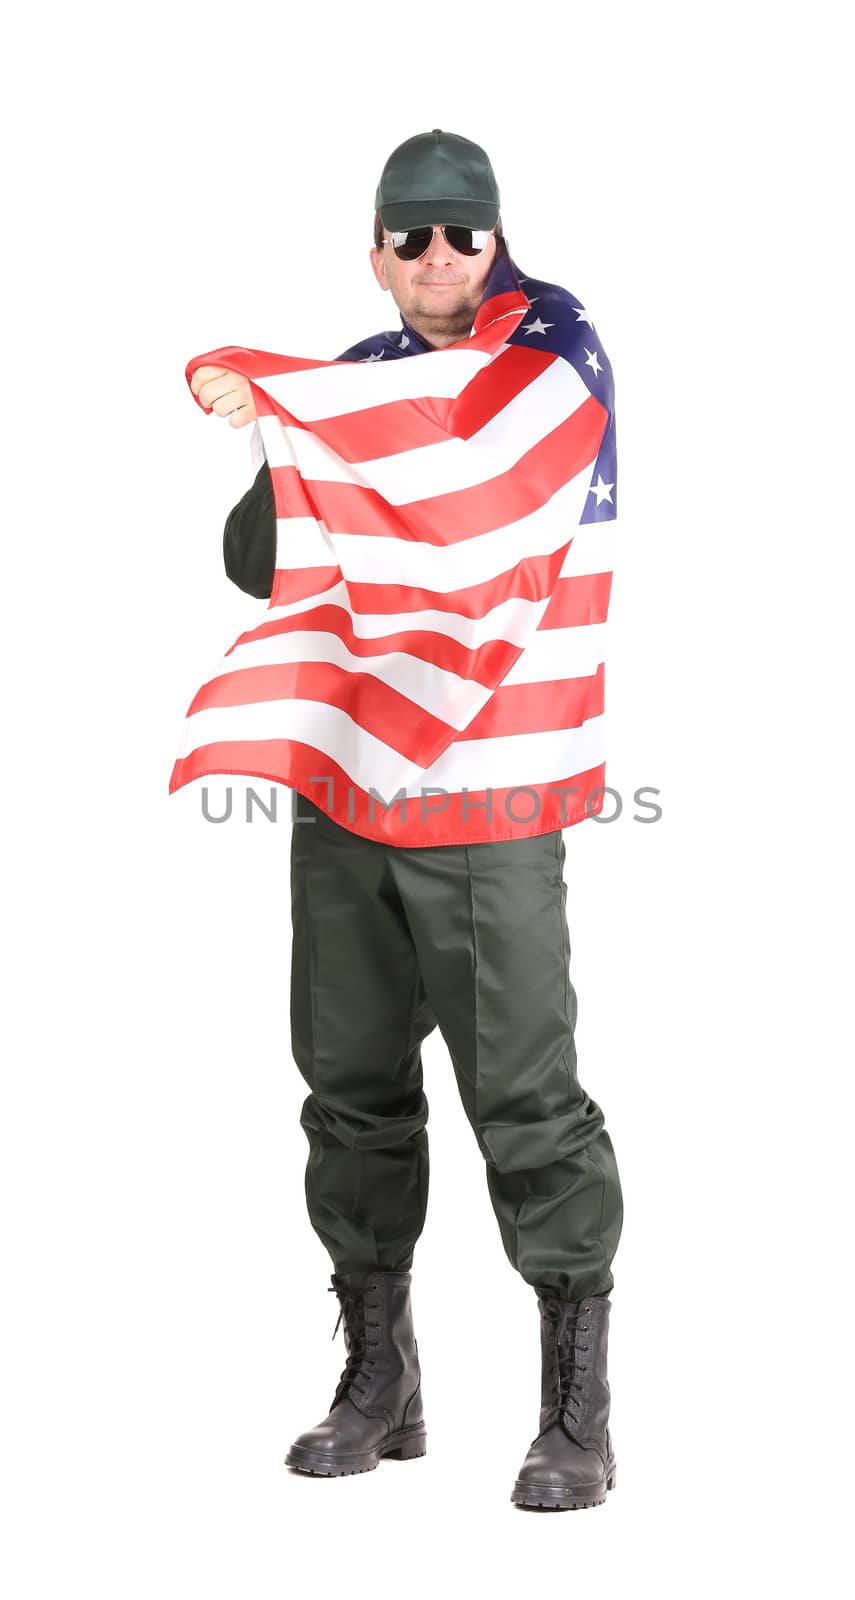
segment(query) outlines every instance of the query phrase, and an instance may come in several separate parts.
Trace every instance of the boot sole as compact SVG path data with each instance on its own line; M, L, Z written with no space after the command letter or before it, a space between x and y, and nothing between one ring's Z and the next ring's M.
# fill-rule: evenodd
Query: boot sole
M541 1507L547 1509L580 1509L605 1503L607 1491L615 1487L616 1475L615 1465L613 1462L605 1477L596 1483L588 1485L575 1485L563 1490L555 1486L517 1481L511 1497L511 1503L522 1506Z
M384 1457L402 1460L412 1459L426 1455L426 1429L398 1430L367 1451L336 1454L329 1452L311 1450L298 1444L292 1445L285 1459L285 1465L312 1475L329 1476L349 1475L375 1470Z

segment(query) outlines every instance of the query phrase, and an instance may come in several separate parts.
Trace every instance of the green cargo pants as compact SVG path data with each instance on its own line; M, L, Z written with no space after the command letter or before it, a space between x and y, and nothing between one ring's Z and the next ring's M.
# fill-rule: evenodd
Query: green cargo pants
M487 1184L506 1255L525 1280L540 1293L567 1300L606 1294L614 1287L611 1266L622 1228L623 1206L615 1156L600 1108L578 1084L574 1038L578 1000L570 980L563 832L511 840L407 849L363 838L338 825L303 795L295 794L291 855L292 928L291 1017L293 1056L310 1089L299 1119L310 1144L304 1186L311 1224L328 1250L335 1271L408 1270L426 1218L429 1164L420 1044L438 1025L449 1052L464 1108L486 1164Z

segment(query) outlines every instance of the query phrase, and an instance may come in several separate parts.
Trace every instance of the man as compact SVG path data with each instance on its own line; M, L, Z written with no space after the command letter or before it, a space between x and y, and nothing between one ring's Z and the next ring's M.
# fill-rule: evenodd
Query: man
M310 1145L305 1192L311 1222L332 1258L348 1359L326 1418L293 1442L286 1464L311 1473L335 1475L372 1470L384 1456L424 1455L426 1436L410 1291L414 1246L424 1226L428 1188L427 1107L419 1047L437 1024L448 1046L463 1104L485 1162L488 1187L508 1259L537 1293L541 1329L542 1397L539 1425L510 1497L515 1504L572 1509L602 1503L615 1480L606 1361L613 1260L624 1218L620 1182L602 1111L578 1084L574 1039L577 1005L569 975L562 821L547 811L514 834L507 821L480 822L474 841L434 844L426 831L390 836L311 800L301 778L291 853L292 925L291 1019L293 1056L311 1090L300 1117ZM520 431L515 456L524 455L533 363L549 382L584 381L597 436L585 449L580 501L590 522L614 485L593 472L613 445L613 417L594 393L604 354L579 348L570 361L531 352L530 339L571 323L594 324L563 289L526 278L525 294L501 232L498 190L487 153L467 139L436 129L403 142L388 159L377 188L372 270L401 313L401 328L354 345L337 360L372 364L493 343L464 401L492 417L491 386L510 380L515 339L522 375L507 415ZM264 459L254 483L225 523L224 556L228 576L248 593L269 597L286 563L277 558L277 525L286 492ZM259 417L249 377L212 363L195 366L190 383L199 403L241 428ZM456 448L479 430L458 425L448 438ZM539 316L517 331L523 309L538 302ZM545 509L561 500L550 488L539 495ZM596 583L580 576L592 608ZM554 562L546 591L557 594ZM464 520L471 500L454 500ZM347 682L362 677L358 658Z

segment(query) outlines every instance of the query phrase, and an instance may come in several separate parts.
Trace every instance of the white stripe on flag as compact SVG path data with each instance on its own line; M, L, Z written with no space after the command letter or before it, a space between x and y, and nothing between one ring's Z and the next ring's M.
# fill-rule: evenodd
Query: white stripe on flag
M591 575L601 573L610 573L614 572L616 520L612 519L599 523L581 524L573 530L573 539L562 562L561 577Z
M432 783L447 789L450 793L528 784L562 781L570 773L584 772L604 761L603 716L589 718L582 727L454 743L429 769L420 769L356 722L339 708L314 701L289 699L236 707L217 708L186 718L184 757L199 745L216 742L291 739L310 745L329 757L364 791L372 786L388 799L399 786L413 785L415 793Z
M455 398L472 378L495 358L485 352L448 349L420 354L417 358L395 358L387 362L347 361L295 372L270 375L258 380L257 385L294 417L307 422L336 417L404 399Z
M491 689L401 650L365 657L354 655L336 633L325 631L301 631L276 634L237 647L224 659L215 675L257 667L303 662L313 662L335 665L354 675L365 674L388 685L414 704L462 730L491 697ZM450 698L457 704L453 719L449 710Z
M454 639L467 649L474 650L493 640L502 640L522 647L530 640L552 598L548 596L535 602L516 596L496 606L482 617L469 617L458 613L431 609L376 614L350 612L342 584L316 598L316 603L337 605L351 620L355 637L367 640L379 640L400 633L432 633L440 642L444 638ZM299 643L285 646L284 640L303 641L304 648L314 650L316 641L329 637L338 640L338 635L324 630L272 633L237 645L224 660L240 667L267 664L286 657L276 655L280 646L288 651L287 659L297 659L291 652L300 648ZM372 664L383 657L354 657L353 661L363 670L372 670ZM306 659L326 659L313 654ZM402 653L393 645L392 652Z
M521 646L523 653L504 676L502 684L534 683L590 676L604 659L606 622L536 630L550 599L538 602L512 601L494 611L503 613L504 625L501 633L490 626L491 619L460 618L454 613L426 612L352 617L355 637L379 640L398 631L439 631L434 624L441 620L444 634L473 649L495 637ZM427 710L445 716L438 708L447 693L468 681L458 674L425 661L409 652L393 648L385 654L363 656L352 653L336 633L325 630L298 630L267 635L235 646L220 662L208 682L229 672L302 660L334 663L347 669L381 678ZM473 620L479 630L471 644ZM430 675L435 676L435 687L430 689ZM468 723L457 721L453 725L465 727ZM485 699L492 691L483 689Z

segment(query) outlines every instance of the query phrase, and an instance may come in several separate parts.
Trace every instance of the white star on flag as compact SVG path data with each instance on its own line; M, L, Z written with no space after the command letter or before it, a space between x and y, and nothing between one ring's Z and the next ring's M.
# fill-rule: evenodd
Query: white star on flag
M382 359L384 352L380 350L380 352L369 354L367 358L362 358L363 363L369 363L378 361Z
M544 323L538 318L532 323L524 326L524 331L527 333L535 332L541 334L545 334L547 328L554 326L554 323Z
M598 360L598 352L589 350L585 346L587 359L585 364L592 368L596 376L602 370Z
M398 346L400 349L404 349L408 348L410 342L406 334L402 334L402 336Z
M582 307L576 309L577 321L586 322L593 332L593 321L586 309Z
M598 507L604 499L613 505L611 491L614 487L614 483L604 483L602 477L598 472L597 483L590 486L588 493L594 493L597 498Z

